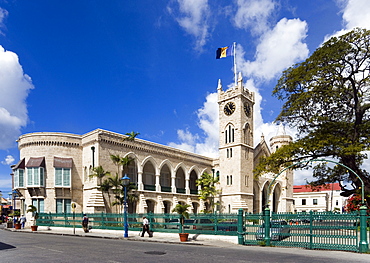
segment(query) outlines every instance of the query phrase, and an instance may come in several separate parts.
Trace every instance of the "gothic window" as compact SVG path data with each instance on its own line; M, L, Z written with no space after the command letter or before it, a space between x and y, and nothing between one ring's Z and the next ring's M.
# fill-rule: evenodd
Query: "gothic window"
M248 123L245 125L244 132L244 143L248 145L251 145L251 129L249 124Z
M225 144L234 142L235 135L234 132L234 127L230 124L226 127L225 134Z

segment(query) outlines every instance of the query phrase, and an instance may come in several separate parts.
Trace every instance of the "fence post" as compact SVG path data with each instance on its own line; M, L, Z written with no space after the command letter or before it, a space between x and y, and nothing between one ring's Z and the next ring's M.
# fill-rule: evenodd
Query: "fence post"
M154 218L154 216L153 212L149 212L148 215L149 219L148 217L149 221L149 227L150 231L153 231L153 226L152 222Z
M50 230L50 227L52 223L52 216L50 211L49 213L49 221L48 230Z
M101 229L105 229L106 228L105 225L105 219L104 212L101 212ZM94 226L95 228L95 225Z
M312 251L313 247L313 223L312 225L313 219L313 212L311 209L310 214L309 220L310 222L310 231L309 238L310 242L309 245L309 249L311 249Z
M271 239L270 234L270 208L268 207L266 207L264 211L264 215L265 229L265 238L264 236L265 244L266 246L270 246Z
M238 222L237 230L238 240L238 244L240 245L244 245L244 235L243 231L244 219L244 214L243 209L240 208L238 211L238 218L237 216Z
M363 205L360 208L360 235L359 248L359 252L362 253L368 252L367 232L367 207Z

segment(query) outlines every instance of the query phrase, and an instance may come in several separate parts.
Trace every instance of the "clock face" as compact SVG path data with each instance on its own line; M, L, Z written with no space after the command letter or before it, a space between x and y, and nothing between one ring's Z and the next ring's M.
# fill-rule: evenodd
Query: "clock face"
M245 114L249 117L251 113L251 108L249 104L245 103L244 106L244 110Z
M224 109L224 113L229 116L230 115L234 112L236 107L235 106L234 102L229 102L225 105Z

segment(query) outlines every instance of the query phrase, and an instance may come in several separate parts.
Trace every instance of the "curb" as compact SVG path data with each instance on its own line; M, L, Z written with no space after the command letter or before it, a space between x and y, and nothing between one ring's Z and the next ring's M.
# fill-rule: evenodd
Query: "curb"
M188 245L203 246L206 244L200 243L185 242L175 241L162 240L154 239L145 239L147 238L140 239L133 236L134 237L128 237L128 238L109 236L91 235L60 233L41 231L16 230L14 229L5 228L2 230L13 232L21 233L38 234L45 234L61 236L81 237L92 238L112 239L121 240L133 241L142 242L154 242L158 243L175 244Z

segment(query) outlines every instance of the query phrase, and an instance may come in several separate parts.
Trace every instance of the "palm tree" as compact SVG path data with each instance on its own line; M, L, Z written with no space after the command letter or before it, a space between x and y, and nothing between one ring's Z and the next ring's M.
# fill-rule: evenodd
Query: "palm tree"
M102 182L103 178L110 175L110 172L104 170L102 166L98 166L94 168L93 169L93 174L90 174L89 177L97 177L98 179L98 190L105 192L105 190L108 194L109 197L109 185L106 184L106 181L104 181L104 185ZM104 196L103 194L103 198L104 200ZM109 199L110 201L110 196ZM105 203L105 200L104 201Z
M111 154L110 157L114 164L117 165L117 174L121 174L120 173L121 157L119 155L115 155Z
M201 186L201 189L199 193L199 199L206 201L209 200L210 204L210 211L205 210L202 212L206 213L209 212L213 212L215 205L214 199L215 197L219 192L216 188L216 186L219 182L219 178L212 175L208 173L204 172L199 179L196 180L196 186Z
M102 166L98 166L98 167L93 168L93 174L90 174L89 177L97 177L99 181L98 185L101 186L102 184L102 180L105 176L109 176L110 174L110 172L104 170Z
M184 232L184 221L185 217L187 219L189 218L189 214L187 210L190 206L191 205L185 204L186 205L179 204L178 203L172 211L178 213L180 217L180 221L182 232L183 234Z
M134 162L134 159L128 156L126 157L122 157L120 161L121 166L122 164L122 169L123 173L128 172L127 170L129 165L130 165L133 160Z
M117 172L115 176L112 176L108 178L108 179L111 189L113 190L114 196L117 200L119 200L121 196L121 178ZM118 201L114 201L112 204L113 206L118 204L120 204L116 202ZM119 213L118 208L117 208L116 212Z
M36 220L38 219L38 215L37 208L35 206L31 205L27 206L30 208L25 212L29 213L27 212L31 212L34 219L34 224L32 225L36 226Z
M110 206L111 200L110 192L111 186L111 185L109 181L109 177L108 179L105 179L98 189L104 193L104 192L107 193L108 197L108 203Z
M125 141L134 141L136 137L137 136L141 133L138 133L134 131L133 131L129 133L124 134L128 136L129 137L126 137L122 140Z

